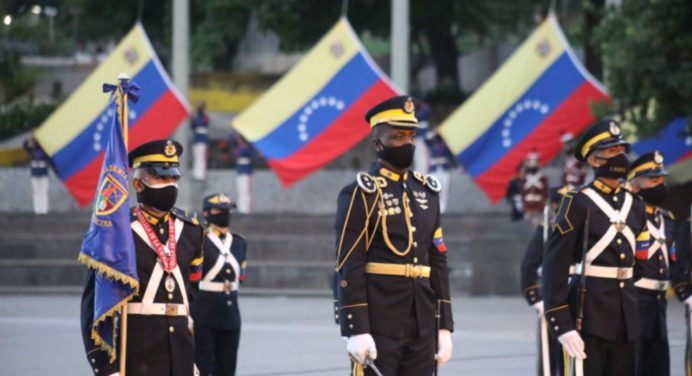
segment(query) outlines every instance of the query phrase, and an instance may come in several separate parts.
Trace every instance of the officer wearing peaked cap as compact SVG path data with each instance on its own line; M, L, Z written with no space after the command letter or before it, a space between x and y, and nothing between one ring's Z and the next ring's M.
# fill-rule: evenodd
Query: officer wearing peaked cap
M238 302L238 287L245 280L247 243L245 239L236 233L230 231L231 211L237 205L228 197L220 192L203 198L203 212L208 228L205 235L203 274L199 286L199 293L194 303L192 312L195 324L196 361L202 375L229 376L235 375L241 326L241 320Z
M342 336L348 337L347 349L353 360L353 375L375 375L370 367L362 368L372 360L381 373L388 376L431 375L436 365L444 364L451 357L453 324L445 246L440 221L438 192L441 186L436 179L408 170L413 160L415 129L417 125L415 100L407 95L387 99L366 113L366 120L372 127L372 143L378 157L369 172L359 172L355 181L343 188L338 197L336 221L337 249L337 308ZM436 311L440 320L435 321Z
M129 163L133 170L133 185L139 203L131 212L131 225L134 241L138 276L142 289L127 306L127 341L117 347L126 349L126 372L121 372L129 376L192 376L194 371L194 343L190 315L190 303L201 275L202 257L202 229L196 220L174 206L177 196L178 187L177 182L180 177L179 158L182 153L182 146L174 140L158 140L143 144L129 153ZM82 299L82 332L88 360L95 375L120 375L119 361L109 363L107 354L94 345L89 335L93 320L94 288L94 273L90 270Z
M543 261L543 280L545 315L550 330L574 361L567 365L583 370L583 375L633 375L635 371L635 344L640 332L638 305L638 295L633 276L636 250L648 248L649 237L644 203L620 186L620 179L626 179L629 164L626 152L627 142L623 140L619 124L615 120L606 119L598 122L586 131L576 146L575 156L593 169L597 178L589 184L565 195L562 201ZM571 266L577 273L569 279Z
M640 197L646 204L647 224L651 239L648 249L638 250L636 256L635 275L637 279L635 283L639 293L639 307L641 331L637 346L637 375L643 376L660 375L670 375L669 345L667 336L666 313L667 302L666 293L670 286L670 272L674 261L673 241L674 219L671 213L660 207L666 196L665 178L668 174L664 167L663 156L658 150L639 157L632 165L628 177L633 193Z

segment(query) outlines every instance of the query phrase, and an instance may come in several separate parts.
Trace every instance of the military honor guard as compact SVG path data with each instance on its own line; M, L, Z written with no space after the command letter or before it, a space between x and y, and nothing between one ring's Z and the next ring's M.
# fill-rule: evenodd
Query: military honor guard
M30 169L31 183L32 191L33 209L35 214L47 214L49 210L49 159L45 152L37 141L32 133L25 141L23 146L29 155L31 160Z
M240 340L241 320L238 302L238 288L245 278L247 265L246 261L247 243L245 239L236 233L230 231L231 211L236 206L225 194L217 193L203 199L203 214L209 230L205 233L203 274L199 286L199 292L193 304L192 313L194 320L197 365L202 376L234 376L236 370L238 345Z
M620 186L620 180L627 177L629 162L626 152L627 143L623 140L619 123L606 118L598 122L586 131L576 146L576 157L594 169L596 179L589 184L565 195L562 201L543 261L543 282L545 315L549 328L571 358L576 360L565 365L579 375L635 375L635 344L640 336L638 293L633 276L636 251L649 249L649 237L645 204ZM570 266L575 267L575 274L570 278Z
M451 358L453 324L448 275L446 249L442 235L439 202L440 183L437 179L410 170L415 151L416 103L412 97L398 96L387 100L373 107L365 116L372 129L372 143L378 158L369 171L358 173L355 181L343 188L338 196L336 221L337 247L337 310L342 336L347 337L347 350L353 360L353 375L421 376L430 375Z
M668 174L664 168L663 157L658 150L639 157L632 165L628 177L632 192L646 203L646 211L647 225L651 240L648 249L636 250L635 283L639 294L640 336L637 346L637 376L670 376L670 365L666 318L666 309L667 305L666 292L670 287L670 271L675 258L673 251L673 241L674 219L673 214L660 207L666 196L665 178Z
M558 341L548 333L547 323L544 316L544 304L541 292L540 272L548 236L554 217L558 210L562 195L568 191L566 186L558 189L551 190L550 201L550 206L545 208L543 222L537 226L524 254L520 268L520 285L522 293L527 303L536 310L539 319L538 342L538 375L549 376L562 374L562 350Z
M679 300L685 304L686 332L686 346L684 363L685 375L692 376L692 249L691 245L692 239L692 228L691 217L688 216L686 220L677 222L674 234L674 240L676 256L676 261L673 266L673 271L671 279L674 291ZM690 210L692 215L692 206Z
M547 179L542 173L539 162L539 155L535 152L530 152L527 157L524 166L525 169L523 178L520 183L520 191L522 203L522 210L524 214L524 218L530 220L534 225L538 225L541 221L543 210L548 199L549 188Z
M95 375L160 376L192 376L194 371L194 342L190 318L190 303L193 293L200 278L203 259L202 249L203 231L196 220L174 206L178 194L179 158L183 150L178 142L171 140L158 140L143 144L129 153L129 163L133 171L133 185L139 205L131 210L131 227L133 234L136 256L137 271L141 288L138 295L127 305L127 315L126 344L120 337L118 349L125 349L126 369L119 369L119 361L110 362L107 353L95 345L90 335L94 316L94 271L90 268L82 298L81 311L82 332L88 361Z
M206 112L206 102L202 102L198 105L196 114L191 120L191 124L193 132L193 143L192 148L193 160L192 175L195 180L201 181L206 178L207 166L207 159L209 138L208 134L209 130L209 118Z

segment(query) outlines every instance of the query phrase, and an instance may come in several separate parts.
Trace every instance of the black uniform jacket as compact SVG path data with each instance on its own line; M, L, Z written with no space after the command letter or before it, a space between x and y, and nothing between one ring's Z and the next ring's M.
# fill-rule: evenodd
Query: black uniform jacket
M679 300L683 301L692 295L692 275L691 277L692 263L691 232L691 228L690 219L676 222L674 233L674 241L676 257L676 262L673 266L671 279L675 293Z
M648 250L638 250L636 259L635 272L636 279L644 278L661 281L670 281L670 269L674 263L673 235L674 227L672 213L648 206L647 211L648 228L651 235L650 241L651 247L657 242L665 242L667 250L667 255L660 246L650 256ZM667 338L666 312L667 300L664 291L657 291L638 287L641 330L640 337L649 338ZM664 232L658 238L654 236L656 229L660 228L662 221Z
M611 220L584 192L584 187L563 197L554 228L551 233L543 263L543 282L545 313L551 331L556 337L568 331L576 329L575 321L578 317L580 302L578 290L581 284L581 277L572 277L568 283L570 265L582 262L584 231L587 231L587 251L604 236L611 225ZM583 333L613 341L616 337L616 331L623 318L628 340L633 341L639 337L638 297L633 278L621 280L609 278L586 277L583 310ZM596 266L625 268L635 266L635 250L622 232L618 232L592 264ZM631 209L624 220L636 239L637 244L648 247L648 233L646 225L645 204L637 198L633 198ZM612 189L597 179L588 185L614 209L618 210L622 207L626 195L632 195L623 188ZM585 230L588 212L589 227Z
M453 330L453 324L448 275L446 251L442 237L438 199L439 183L433 178L409 171L402 175L392 172L376 162L368 174L359 174L357 180L343 188L339 195L336 219L338 284L337 289L339 318L342 336L370 333L397 338L416 336L433 336L435 329L435 312L439 305L441 313L440 328ZM365 274L366 263L370 262L394 264L410 264L431 266L430 278L410 278L399 276ZM410 227L406 223L406 206L410 206ZM398 256L391 248L402 254ZM405 252L410 243L410 251ZM385 229L388 236L383 236Z
M184 316L142 315L128 314L127 337L126 375L131 376L171 376L193 376L194 346L193 336L188 327L188 318ZM168 240L168 220L181 220L182 227L176 250L178 266L186 283L185 289L191 302L196 288L196 269L202 264L202 228L197 224L197 220L186 215L183 211L175 208L159 222L149 216L152 227L163 244ZM94 271L89 269L81 304L81 322L83 339L88 359L95 375L108 375L119 371L119 358L110 364L108 355L93 344L90 335L93 321L94 293ZM133 231L139 281L140 285L139 294L133 298L132 302L141 302L158 257L155 251L137 234ZM169 295L164 286L166 275L165 272L154 298L154 303L167 303L184 304L181 290L177 283L174 292ZM132 222L138 221L134 213L131 217ZM123 344L119 343L117 347L119 353Z
M222 292L199 290L192 308L192 314L196 324L206 326L211 328L231 330L240 328L241 322L240 313L238 305L238 291ZM226 282L231 283L235 282L239 284L244 280L244 275L247 246L246 240L236 233L230 233L225 236L232 236L231 253L237 261L240 268L237 274L230 262L225 262L219 273L210 281L222 283ZM203 281L215 264L220 256L220 250L209 238L205 238L204 247Z
M541 287L539 286L540 278L538 270L541 266L543 259L544 248L543 233L544 225L538 225L528 245L523 257L520 270L520 286L524 297L530 306L542 300Z

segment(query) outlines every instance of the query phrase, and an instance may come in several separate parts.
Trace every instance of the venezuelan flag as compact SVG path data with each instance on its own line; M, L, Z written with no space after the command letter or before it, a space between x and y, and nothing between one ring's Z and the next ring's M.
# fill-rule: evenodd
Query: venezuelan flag
M93 199L104 155L109 125L115 115L114 109L109 104L107 96L93 94L101 88L102 82L108 82L122 72L127 74L132 80L143 88L139 102L130 106L128 114L129 126L129 138L128 143L130 150L145 142L155 139L168 137L189 114L189 107L185 100L176 90L158 59L142 26L137 24L111 53L88 77L79 87L39 128L36 133L37 140L52 160L58 176L62 179L68 190L80 206L84 207Z
M359 41L348 21L342 18L306 55L301 61L249 108L232 121L232 126L257 148L267 160L270 167L276 172L284 186L289 186L340 155L369 134L370 128L363 118L366 111L380 101L399 93L373 62Z
M577 59L560 28L555 16L551 14L495 73L459 108L440 125L440 133L452 152L493 203L504 197L508 182L515 173L519 162L531 151L538 151L542 165L559 153L562 147L560 139L563 134L570 133L576 136L595 120L589 104L609 99L603 86L588 73Z
M641 155L657 150L663 155L666 168L671 174L670 179L673 183L680 184L692 180L692 134L689 134L687 120L685 117L678 117L671 122L655 136L649 138L641 139L632 145L632 149L636 154Z

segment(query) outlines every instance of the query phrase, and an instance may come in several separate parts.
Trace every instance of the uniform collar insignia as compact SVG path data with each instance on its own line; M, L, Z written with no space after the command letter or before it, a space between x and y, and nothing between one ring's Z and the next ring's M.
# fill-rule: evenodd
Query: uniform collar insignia
M379 171L380 175L386 177L391 180L395 181L399 181L400 175L384 167L381 167Z
M146 220L152 225L156 225L161 221L165 222L167 221L169 217L169 213L167 211L162 218L159 218L155 216L142 207L142 213Z
M603 182L599 180L594 180L593 185L600 191L606 194L617 194L620 190L620 186L619 186L615 189L612 188Z

